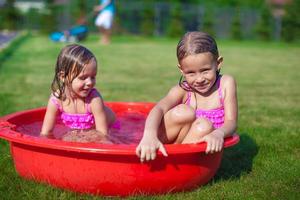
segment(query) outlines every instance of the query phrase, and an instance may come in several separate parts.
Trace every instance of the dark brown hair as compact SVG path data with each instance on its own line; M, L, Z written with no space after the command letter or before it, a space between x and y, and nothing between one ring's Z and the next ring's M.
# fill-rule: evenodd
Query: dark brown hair
M64 91L65 93L65 88L66 86L71 88L71 84L74 79L79 75L86 64L87 64L93 59L97 62L95 57L91 51L84 47L80 45L75 44L71 44L64 47L59 54L57 59L54 78L51 85L51 88L55 96L60 99L64 99L65 98Z
M180 64L181 60L190 55L194 55L196 54L208 52L212 53L215 59L219 58L219 54L216 42L213 37L212 37L206 33L202 32L195 31L193 32L188 32L182 37L177 46L177 59Z

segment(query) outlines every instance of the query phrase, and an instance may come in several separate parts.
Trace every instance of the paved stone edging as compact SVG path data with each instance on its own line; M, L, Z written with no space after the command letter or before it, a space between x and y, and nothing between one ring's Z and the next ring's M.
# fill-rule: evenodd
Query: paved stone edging
M19 32L9 32L3 31L1 32L0 33L0 49L2 49L6 47L10 42L12 40L17 37L18 33Z

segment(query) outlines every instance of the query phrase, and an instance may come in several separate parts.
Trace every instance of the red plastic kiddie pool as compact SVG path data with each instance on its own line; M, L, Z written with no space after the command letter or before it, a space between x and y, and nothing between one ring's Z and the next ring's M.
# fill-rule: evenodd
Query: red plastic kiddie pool
M0 118L0 137L9 141L12 155L16 170L22 177L42 182L48 183L54 186L82 193L87 193L108 196L120 196L158 194L190 190L208 182L215 174L220 165L223 152L211 154L205 154L206 143L194 144L169 144L165 145L167 151L169 156L165 158L160 152L155 160L147 163L141 163L135 153L136 144L110 144L66 142L60 140L39 138L39 131L45 112L45 108L38 108L14 113ZM106 104L115 111L118 117L123 118L127 124L127 129L131 127L130 123L143 126L144 122L139 119L144 119L154 105L153 103L134 103L112 102ZM240 138L236 134L225 139L224 146L226 148L237 144ZM129 116L130 120L126 120Z

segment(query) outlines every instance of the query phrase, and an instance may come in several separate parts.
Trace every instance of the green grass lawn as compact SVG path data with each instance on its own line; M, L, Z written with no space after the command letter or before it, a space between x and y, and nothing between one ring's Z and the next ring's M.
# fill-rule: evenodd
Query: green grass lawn
M239 113L239 126L238 131L242 140L238 145L225 151L221 166L217 174L208 184L190 192L181 193L150 197L132 197L131 199L253 199L300 199L300 102L300 67L299 62L300 44L292 44L256 42L245 41L241 42L219 41L219 49L224 58L222 73L230 73L236 78L238 85ZM160 38L154 39L135 37L115 37L111 46L100 46L97 35L92 35L83 44L94 52L98 60L99 70L97 81L97 86L106 101L158 101L179 79L175 49L177 44L177 40ZM47 37L39 36L28 37L7 59L0 60L0 116L17 111L38 107L45 106L49 95L57 55L64 44L51 43ZM103 198L77 194L30 181L20 178L15 171L9 149L9 145L5 140L0 140L0 199L101 199Z

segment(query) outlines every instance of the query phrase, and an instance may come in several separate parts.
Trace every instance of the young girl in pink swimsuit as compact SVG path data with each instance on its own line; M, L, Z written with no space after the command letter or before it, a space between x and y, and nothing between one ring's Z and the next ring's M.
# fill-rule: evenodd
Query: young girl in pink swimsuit
M205 141L207 144L206 153L212 153L222 151L224 138L234 133L237 127L237 118L238 114L236 88L236 83L234 78L229 75L220 75L220 70L223 59L219 54L216 42L212 37L205 33L201 32L187 32L179 42L177 48L178 68L182 75L178 85L173 86L166 96L159 101L149 114L146 121L143 137L136 149L136 153L142 162L155 159L157 150L161 151L164 156L168 155L162 143L197 143Z
M74 141L80 140L79 135L82 140L92 140L101 139L105 140L108 133L108 127L114 123L115 119L115 115L112 110L104 105L102 97L95 87L97 71L97 61L94 55L86 48L80 45L72 44L63 48L60 53L57 60L54 78L51 87L52 93L49 99L48 104L41 131L41 136L52 136L57 116L65 126L69 127L71 131L65 136L65 140ZM82 136L86 135L89 134L90 139L82 138Z

